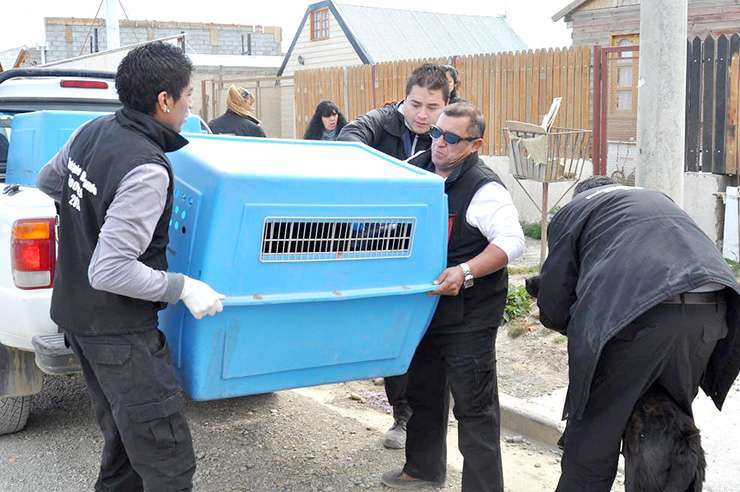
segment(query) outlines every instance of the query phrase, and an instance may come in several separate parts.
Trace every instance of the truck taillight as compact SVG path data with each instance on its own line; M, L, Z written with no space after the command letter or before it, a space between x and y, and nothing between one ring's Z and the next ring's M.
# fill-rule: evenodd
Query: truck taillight
M12 249L12 272L16 287L24 289L52 288L56 261L55 218L41 218L39 219L24 219L16 221L13 225L11 251Z
M79 80L60 80L60 86L64 88L73 88L96 89L108 89L109 86L108 83L101 81Z

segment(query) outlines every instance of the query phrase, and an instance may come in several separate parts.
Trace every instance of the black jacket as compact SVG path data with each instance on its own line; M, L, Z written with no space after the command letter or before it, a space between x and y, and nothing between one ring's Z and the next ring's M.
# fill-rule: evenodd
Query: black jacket
M445 181L445 191L448 201L448 240L447 267L456 266L475 257L488 247L489 241L479 230L469 225L466 220L467 210L476 192L487 183L496 182L504 186L500 179L479 157L478 153L473 153L460 163ZM473 287L463 289L455 296L441 296L428 331L433 334L473 331L498 327L502 319L506 303L508 288L508 275L506 267L488 275L475 279ZM409 159L409 163L434 173L434 165L431 161L431 150Z
M549 227L548 245L550 253L541 271L538 302L542 323L568 335L569 385L564 416L581 416L587 402L593 375L603 347L619 331L639 316L666 299L711 283L727 285L729 335L717 344L701 386L720 408L740 368L740 328L738 286L733 273L714 244L687 214L661 193L650 190L617 186L605 186L584 192L556 213Z
M398 110L401 103L393 103L380 108L372 110L346 125L336 140L361 142L377 150L401 160L405 160L419 152L431 148L431 138L427 135L418 135L410 131L405 124L404 117Z
M138 260L151 268L163 271L167 270L166 248L169 242L168 227L172 208L174 179L168 158L164 153L175 151L187 144L185 138L148 115L127 109L121 109L113 115L101 117L84 126L74 139L69 149L70 172L62 193L60 205L59 251L51 303L51 317L63 330L82 335L115 335L149 330L157 326L157 313L165 304L132 298L92 288L89 281L88 270L109 207L124 176L137 167L146 164L159 164L166 170L169 180L165 208L154 230L150 244Z
M214 134L226 134L239 136L266 137L266 135L258 121L251 117L242 117L228 109L223 115L210 121L208 124Z

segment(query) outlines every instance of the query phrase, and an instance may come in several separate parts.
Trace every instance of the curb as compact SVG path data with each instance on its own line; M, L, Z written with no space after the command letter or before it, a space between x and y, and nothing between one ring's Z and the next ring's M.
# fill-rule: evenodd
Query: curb
M556 447L562 433L565 427L565 423L554 419L543 411L541 407L530 402L508 395L499 393L499 397L501 420L501 427L521 435L529 439L538 441L545 444Z
M499 397L501 421L501 428L511 431L527 439L535 441L557 448L557 444L565 428L565 421L560 421L545 413L541 406L512 396L500 393ZM618 472L624 475L624 459L620 452L618 467Z

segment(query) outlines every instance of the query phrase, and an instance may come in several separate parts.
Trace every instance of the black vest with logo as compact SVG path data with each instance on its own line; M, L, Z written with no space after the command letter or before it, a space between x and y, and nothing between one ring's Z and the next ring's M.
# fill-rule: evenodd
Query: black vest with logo
M70 146L67 180L64 184L60 207L59 250L51 304L51 318L64 330L81 335L112 335L144 331L157 327L157 313L165 304L128 297L93 289L89 283L88 270L107 211L114 198L121 181L130 171L143 164L157 164L163 166L169 177L169 184L164 212L156 226L150 244L138 260L151 268L163 271L167 269L166 248L168 241L168 224L172 211L173 174L165 152L175 151L187 144L187 140L174 131L145 114L123 108L113 115L98 118L83 127Z
M487 238L477 229L469 225L466 220L467 210L474 195L484 185L491 182L496 182L504 186L499 177L481 161L477 153L473 153L460 163L445 182L445 191L448 198L449 232L447 266L451 267L470 260L482 252L489 244ZM505 267L482 278L476 278L473 286L467 289L461 289L457 296L441 296L429 329L433 334L469 331L498 327L503 316L508 288L508 273ZM408 162L434 173L434 166L431 160L431 151L426 151Z

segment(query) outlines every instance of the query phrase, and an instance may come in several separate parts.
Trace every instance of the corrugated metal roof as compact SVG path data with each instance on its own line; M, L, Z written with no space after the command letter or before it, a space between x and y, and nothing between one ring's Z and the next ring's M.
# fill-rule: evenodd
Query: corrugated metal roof
M372 63L404 59L466 55L522 50L528 47L511 28L504 17L460 15L370 7L345 4L334 4L358 44Z

